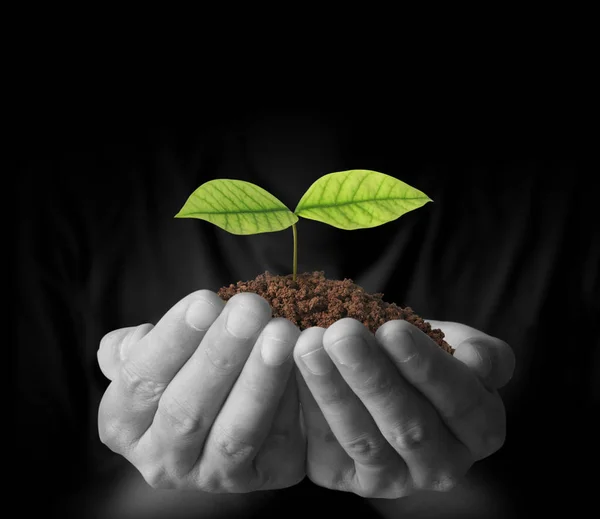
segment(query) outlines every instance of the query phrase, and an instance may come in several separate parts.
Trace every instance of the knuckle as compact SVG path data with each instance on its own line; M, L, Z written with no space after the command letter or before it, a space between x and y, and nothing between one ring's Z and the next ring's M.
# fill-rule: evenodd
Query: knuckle
M426 430L422 423L415 421L411 421L409 422L396 424L389 432L390 442L394 447L397 450L401 452L413 452L421 450L426 444L428 440Z
M272 400L273 391L277 384L258 373L253 373L240 379L239 382L240 387L248 397L250 399L255 402L263 403Z
M244 435L243 431L228 431L221 427L214 438L213 443L218 453L230 463L240 465L244 464L253 459L256 453L256 447L250 442L243 439Z
M363 397L371 399L372 398L376 398L379 400L387 400L394 392L394 386L389 376L385 376L380 373L375 373L375 374L364 379L356 389Z
M160 399L156 413L158 418L160 418L169 429L177 435L186 437L195 435L203 429L203 421L201 416L197 415L186 405L176 397L170 395Z
M200 489L201 491L213 494L216 493L226 493L232 490L233 484L229 482L225 481L223 477L216 473L212 472L209 474L204 474L200 477L196 478L196 488Z
M172 489L177 487L176 481L169 477L164 467L158 464L148 463L138 467L138 470L148 485L155 489Z
M158 450L138 452L130 461L138 470L148 485L155 489L175 490L203 490L196 477L194 468L186 467L170 458L169 454L159 447Z
M361 483L356 485L354 492L361 497L369 499L398 499L410 496L417 490L412 486L408 486L395 478L391 478L385 482L379 479L371 481L365 478L359 482Z
M125 391L129 394L138 396L148 401L158 400L168 384L156 381L144 374L142 369L129 359L121 365L119 380Z
M192 479L194 488L209 493L216 493L220 494L227 493L244 493L259 489L259 481L253 476L253 471L245 469L240 469L235 471L214 466L200 465L199 470Z
M448 492L452 490L457 486L460 479L457 475L452 472L448 471L441 471L436 473L434 477L433 476L430 483L428 486L427 490L430 490L438 492Z
M243 364L246 360L249 352L244 348L241 347L232 352L224 349L219 349L219 343L215 344L209 344L204 351L204 358L211 364L213 374L217 376L227 377L238 372Z
M416 489L410 480L409 471L405 469L401 477L396 477L391 479L378 494L376 497L380 498L397 499L407 497L415 493Z
M366 473L364 467L355 467L350 484L352 491L363 498L386 499L397 499L409 496L415 492L415 489L410 478L406 465L402 462L399 464L392 462L384 467L377 467L377 476L374 477L372 472L367 469Z
M340 442L341 445L351 458L365 465L378 464L384 459L385 449L385 443L383 439L377 439L370 435L365 434L358 437Z
M339 406L344 404L348 399L348 389L335 385L331 385L316 393L314 398L321 404L330 408Z

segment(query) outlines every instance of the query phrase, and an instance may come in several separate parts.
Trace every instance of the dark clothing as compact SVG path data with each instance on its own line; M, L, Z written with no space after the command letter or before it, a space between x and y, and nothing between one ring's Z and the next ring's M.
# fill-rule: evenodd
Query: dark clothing
M18 445L26 460L21 477L28 487L63 506L69 496L80 495L93 510L117 483L129 464L98 442L96 416L98 405L107 383L97 367L96 350L103 335L112 329L155 321L181 298L200 287L215 290L234 281L250 279L267 270L278 275L292 272L292 230L251 236L233 236L203 221L172 218L195 188L214 177L248 180L272 192L292 210L311 183L324 174L349 169L373 169L396 177L427 193L435 202L375 229L344 231L302 218L298 224L299 271L323 270L329 278L350 278L370 292L383 292L386 300L408 305L425 318L463 322L507 341L516 352L517 366L513 380L502 392L508 411L508 440L500 452L476 464L468 477L490 482L509 517L524 509L519 502L540 504L556 489L559 500L576 487L569 478L584 478L575 468L592 447L592 405L597 398L598 342L593 325L598 322L599 232L591 223L591 205L583 177L587 167L573 146L534 142L489 142L481 137L427 138L426 130L371 125L366 115L354 117L312 116L239 117L178 127L116 127L109 134L92 126L50 137L49 144L35 139L22 174L19 193L17 339ZM351 512L367 518L366 501L357 496L322 490L306 481L295 488L260 495L261 513L279 506L310 514L315 500L329 500L339 517ZM47 477L42 484L30 479L32 469Z

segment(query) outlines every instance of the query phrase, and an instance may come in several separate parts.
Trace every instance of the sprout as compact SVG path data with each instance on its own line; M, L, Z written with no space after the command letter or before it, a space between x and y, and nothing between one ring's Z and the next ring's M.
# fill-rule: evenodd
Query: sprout
M297 275L297 233L296 224L301 217L322 222L341 229L350 230L375 227L393 221L408 212L421 207L432 200L422 192L391 176L370 170L351 170L324 175L313 183L301 199L293 213L280 200L262 188L246 181L227 179L217 179L206 182L195 190L175 217L203 219L233 234L246 235L280 231L292 226L294 243L293 256L293 281Z

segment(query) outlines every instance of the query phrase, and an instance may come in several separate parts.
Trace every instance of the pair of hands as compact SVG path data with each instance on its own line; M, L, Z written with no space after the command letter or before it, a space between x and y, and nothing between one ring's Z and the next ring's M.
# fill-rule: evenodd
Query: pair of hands
M197 489L207 492L244 492L290 487L308 476L316 485L375 498L400 498L420 489L445 491L453 487L475 461L490 455L502 446L505 436L505 410L497 390L511 378L515 359L507 343L464 325L431 321L432 326L441 328L451 344L458 345L454 357L447 354L419 329L402 320L386 322L374 336L358 321L346 317L326 329L315 327L300 332L288 319L272 318L269 303L254 293L237 294L225 303L212 291L200 290L179 301L154 327L149 324L116 330L103 337L97 354L100 367L110 382L99 407L99 431L101 442L130 461L152 487Z

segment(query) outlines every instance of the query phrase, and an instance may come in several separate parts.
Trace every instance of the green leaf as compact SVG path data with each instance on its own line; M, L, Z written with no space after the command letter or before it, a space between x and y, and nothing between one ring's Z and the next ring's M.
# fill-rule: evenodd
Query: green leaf
M205 220L233 234L246 235L278 231L288 228L298 221L298 217L291 212L281 201L262 188L246 181L227 179L217 179L206 182L193 192L175 218L196 218Z
M341 229L350 230L375 227L396 219L408 212L418 208L432 200L422 192L395 178L385 174L368 170L350 170L325 175L313 183L297 205L295 214L304 218L320 221Z

